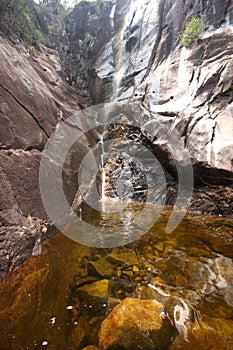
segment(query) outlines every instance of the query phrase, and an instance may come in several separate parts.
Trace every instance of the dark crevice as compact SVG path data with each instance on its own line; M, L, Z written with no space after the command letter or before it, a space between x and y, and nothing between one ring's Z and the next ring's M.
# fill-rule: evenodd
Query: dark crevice
M212 131L211 142L210 140L211 144L214 140L215 136L215 130L217 125L216 122L213 128L212 127Z
M168 111L164 111L162 112L157 112L157 114L162 116L169 117L173 117L171 118L177 117L180 115L176 112Z
M44 147L43 145L37 145L39 146L35 145L33 146L29 146L23 150L26 151L33 151L34 150L42 152Z
M218 102L223 100L227 100L228 104L232 103L233 99L233 83L232 83L230 88L229 88L226 90L222 92L221 92L215 96L213 98L211 102L211 103Z
M10 95L20 106L21 107L31 116L39 127L44 133L49 139L49 137L50 136L45 129L34 115L31 111L20 102L8 89L1 84L0 83L0 87Z
M191 127L189 131L189 134L191 134L191 133L197 124L203 117L202 115L201 117L197 118L193 125ZM190 121L191 123L192 118Z

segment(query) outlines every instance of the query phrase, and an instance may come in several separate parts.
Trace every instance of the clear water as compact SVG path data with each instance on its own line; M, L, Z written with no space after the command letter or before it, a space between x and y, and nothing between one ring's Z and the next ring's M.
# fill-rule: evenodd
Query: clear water
M171 214L169 210L165 210L150 231L132 243L116 248L94 248L83 246L69 239L60 233L55 234L46 244L41 255L31 258L5 278L0 287L0 349L6 350L15 349L44 349L65 350L82 349L88 345L98 346L98 336L101 324L115 306L128 297L147 300L152 299L161 302L164 306L163 316L171 323L174 331L167 342L164 338L164 346L155 349L233 349L233 221L218 217L206 217L196 214L188 214L176 230L168 235L165 230L167 222ZM91 210L84 215L83 219L101 227L122 225L127 226L126 217L116 217ZM139 210L138 204L131 204L129 219ZM137 349L145 349L139 343Z

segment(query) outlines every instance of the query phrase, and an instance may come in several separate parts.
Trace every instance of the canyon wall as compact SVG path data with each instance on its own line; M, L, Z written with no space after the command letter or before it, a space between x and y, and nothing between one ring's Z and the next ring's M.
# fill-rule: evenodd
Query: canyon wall
M112 6L109 13L110 39L96 54L97 58L92 67L89 90L95 104L102 102L121 105L124 110L127 105L132 112L130 118L126 117L126 122L139 125L142 137L147 137L151 147L166 170L177 180L175 165L176 159L170 154L171 149L185 148L189 153L193 168L195 189L191 208L205 212L232 216L233 152L233 57L233 10L231 1L208 0L157 0L120 0L107 2ZM196 19L200 27L190 31L187 44L184 39L186 25ZM170 145L168 140L174 132L180 135L179 142ZM196 32L200 29L200 33L196 36ZM168 198L170 204L174 201Z
M81 98L76 91L92 99L94 104L109 103L109 110L117 120L124 110L126 118L125 136L132 140L136 137L152 151L167 172L168 188L167 204L173 204L177 193L178 179L176 164L181 162L179 149L186 149L189 153L194 173L194 194L190 209L232 217L233 203L233 85L233 10L231 1L209 0L118 0L114 1L81 2L66 18L67 45L61 55L62 62L55 51L40 45L40 53L30 52L31 48L24 45L17 39L13 43L0 36L0 170L1 174L0 245L1 277L15 265L22 261L31 253L36 254L40 251L43 238L48 235L47 229L48 219L44 210L39 191L39 167L42 149L58 124L85 106L87 99ZM91 145L90 140L84 138L69 157L64 169L65 192L71 205L78 187L77 176L80 161ZM195 37L190 45L184 45L182 38L186 25L196 17L202 22L201 34ZM113 178L120 170L113 167L111 174ZM120 164L127 174L127 166ZM70 85L62 80L66 76ZM180 136L171 141L174 134Z
M209 183L228 183L232 181L233 107L233 44L233 9L230 1L206 1L160 0L156 2L147 0L141 1L118 1L113 6L111 15L113 38L105 47L105 51L100 55L95 67L101 88L106 92L104 96L105 101L118 101L143 104L145 114L150 113L148 128L155 128L163 126L167 129L178 128L186 146L189 151L196 169L196 178L200 182L205 181ZM186 23L194 17L201 18L203 25L203 31L198 40L188 47L181 44L180 35ZM218 176L216 169L224 170L224 176ZM213 171L207 172L208 167Z
M39 169L41 154L48 139L58 124L85 105L85 100L76 93L70 86L62 81L60 59L55 51L42 46L40 52L30 52L30 48L17 41L13 43L0 36L0 166L0 195L1 199L0 216L0 278L15 265L21 262L31 253L36 254L40 252L42 240L48 235L48 219L43 206L39 189ZM64 182L67 186L67 196L72 200L77 188L67 170L64 175ZM81 160L87 146L80 143L78 158Z

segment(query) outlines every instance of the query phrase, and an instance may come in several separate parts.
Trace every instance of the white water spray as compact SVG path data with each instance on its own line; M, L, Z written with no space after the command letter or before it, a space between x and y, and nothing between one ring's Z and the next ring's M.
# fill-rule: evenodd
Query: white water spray
M106 199L105 192L106 176L106 172L104 166L104 145L103 136L102 134L100 139L101 151L101 171L102 173L101 178L102 182L101 187L101 200L103 204L103 212L104 210L104 204Z

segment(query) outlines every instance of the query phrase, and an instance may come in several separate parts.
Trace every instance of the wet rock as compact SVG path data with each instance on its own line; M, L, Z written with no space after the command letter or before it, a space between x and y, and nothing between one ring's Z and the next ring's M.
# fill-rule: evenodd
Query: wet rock
M133 281L131 281L127 278L121 278L115 277L111 282L111 295L112 295L118 298L122 299L128 295L128 293L132 293L136 286L136 283Z
M80 287L79 290L78 288L79 292L84 292L88 294L88 295L92 297L107 298L108 294L109 286L109 280L105 279Z
M49 235L45 226L42 220L36 219L34 217L31 223L24 221L23 226L20 226L18 222L16 227L14 224L8 227L0 227L0 259L1 263L0 272L0 278L4 277L7 271L11 271L14 267L26 260L30 254L37 255L38 251L40 253L45 240ZM42 230L43 226L45 228L45 232L43 234Z
M89 272L98 276L101 276L102 278L109 277L113 275L115 271L115 266L108 261L107 259L103 257L104 258L100 258L95 261L90 262L87 266L87 268Z
M194 190L193 196L191 204L190 209L193 210L199 211L203 213L209 213L215 215L220 215L232 218L233 206L233 188L231 187L218 186L212 187L205 186L198 190ZM219 179L217 175L216 180Z
M79 288L88 284L90 284L97 281L98 280L97 277L91 276L86 276L81 278L77 277L75 278L73 283L72 285L72 289L75 290L78 288Z
M170 348L172 350L185 349L189 350L209 349L213 349L230 350L233 345L233 337L232 330L233 324L232 320L221 320L217 318L210 319L205 319L199 324L193 323L188 334L188 339L185 340L182 335L178 335L175 339Z
M154 348L166 349L170 341L170 337L171 335L169 325L165 323L161 316L161 312L163 311L163 305L153 300L143 300L128 298L126 298L117 306L113 309L106 319L102 323L99 335L99 345L101 349L143 349L156 349Z
M89 325L87 320L81 319L77 322L76 323L73 327L69 335L68 344L68 346L73 348L75 349L79 349L82 343L86 336L89 332Z
M107 310L108 312L112 311L113 308L118 305L121 301L121 300L110 296L108 299L108 308Z
M75 294L75 298L78 300L77 307L78 312L90 314L94 315L105 314L107 307L109 291L110 281L108 280L101 280L87 285L85 285L76 290Z
M196 1L194 5L189 1L175 0L172 7L168 1L157 1L156 6L152 0L143 3L139 1L118 3L113 7L110 17L112 29L112 37L101 52L94 66L96 75L93 79L91 85L99 87L102 101L126 101L134 104L129 124L138 124L149 145L153 144L153 152L170 175L167 204L173 205L177 195L177 178L175 162L184 163L186 158L182 155L182 149L187 148L193 166L195 182L194 197L190 208L208 213L225 215L232 218L232 127L232 49L232 9L230 3L217 1L207 2ZM188 48L182 46L179 36L188 20L195 16L200 17L206 27L205 31L198 41ZM124 193L126 199L133 190L128 187ZM175 129L178 133L178 140L174 141L173 137ZM116 168L111 175L120 177ZM134 108L138 103L142 108Z
M111 253L108 254L107 257L108 260L118 264L121 266L126 266L124 267L130 266L137 265L139 264L138 259L136 253L132 250L122 247L120 248L116 248L112 249Z

